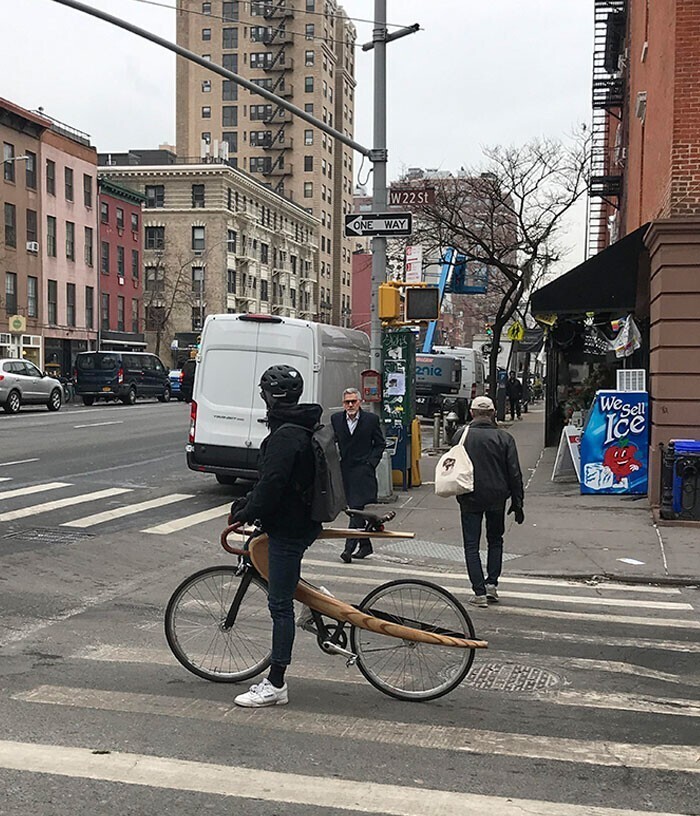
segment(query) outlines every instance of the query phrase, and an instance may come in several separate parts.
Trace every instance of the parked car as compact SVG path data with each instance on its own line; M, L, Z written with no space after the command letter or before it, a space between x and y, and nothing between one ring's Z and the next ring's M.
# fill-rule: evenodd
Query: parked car
M6 413L16 414L23 404L45 404L50 411L58 411L61 407L63 400L63 388L59 381L43 372L36 366L28 360L7 358L0 360L0 403Z
M181 369L171 369L169 373L169 379L171 390L171 395L179 400L182 400L181 389L181 383L182 373Z
M101 352L83 352L77 355L75 367L75 392L82 400L85 405L92 405L96 399L104 399L110 401L120 400L125 404L133 405L138 397L154 397L163 402L169 401L171 394L171 388L168 371L157 356L149 353L103 351Z
M192 399L196 367L196 359L189 359L182 365L180 380L180 399L181 399L189 403Z

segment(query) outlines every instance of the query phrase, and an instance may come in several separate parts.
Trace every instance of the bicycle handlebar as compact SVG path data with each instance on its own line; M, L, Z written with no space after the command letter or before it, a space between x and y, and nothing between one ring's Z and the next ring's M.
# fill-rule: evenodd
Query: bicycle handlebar
M228 536L233 533L242 533L245 525L241 522L237 522L227 526L222 532L220 538L220 542L223 548L229 553L240 556L245 554L245 550L240 548L234 547L228 543Z

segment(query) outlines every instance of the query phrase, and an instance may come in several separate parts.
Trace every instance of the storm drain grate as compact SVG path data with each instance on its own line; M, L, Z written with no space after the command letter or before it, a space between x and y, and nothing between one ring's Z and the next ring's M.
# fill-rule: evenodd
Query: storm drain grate
M76 544L89 539L94 538L93 534L81 531L51 527L53 528L33 528L20 530L3 535L3 539L19 539L36 543L53 544Z
M561 678L557 675L541 668L521 664L489 662L472 669L465 680L465 685L481 690L499 691L515 693L551 691L561 685Z

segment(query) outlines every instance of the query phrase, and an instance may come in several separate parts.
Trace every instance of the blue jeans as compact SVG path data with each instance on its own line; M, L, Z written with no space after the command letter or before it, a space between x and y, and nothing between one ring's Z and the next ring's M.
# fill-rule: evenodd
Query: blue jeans
M461 511L462 530L467 570L475 595L486 595L485 584L496 586L501 573L503 550L503 536L505 528L505 504L487 510L477 511ZM487 558L487 577L485 581L479 553L482 519L485 515L486 521L486 535L488 547Z
M306 550L313 542L314 538L298 539L274 537L270 536L268 546L269 571L268 580L268 606L272 620L272 645L271 664L287 666L291 663L292 650L295 633L295 623L293 599L300 576L302 559Z

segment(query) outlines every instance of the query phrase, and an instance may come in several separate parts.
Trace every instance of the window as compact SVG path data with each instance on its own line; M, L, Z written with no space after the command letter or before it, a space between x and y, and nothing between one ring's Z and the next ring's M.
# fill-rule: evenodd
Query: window
M12 272L6 272L5 279L5 310L7 315L13 315L17 313L17 274Z
M131 213L131 228L132 232L137 233L139 230L139 217L138 213Z
M222 133L222 142L228 145L229 153L233 153L237 152L238 137L236 132L226 131Z
M38 277L28 276L27 281L27 316L35 318L38 317Z
M131 330L134 334L139 332L139 303L138 299L132 298L131 305L132 306L131 313Z
M269 42L270 36L270 28L265 26L251 26L250 31L250 37L251 41L264 43Z
M238 54L223 54L222 59L222 66L226 69L234 73L238 72Z
M315 63L315 52L312 50L305 50L305 66L313 66Z
M192 250L197 251L204 251L205 247L205 226L192 226Z
M164 207L164 185L146 185L145 189L146 201L146 208L160 208Z
M4 177L4 181L15 182L15 149L13 144L3 142Z
M309 12L314 12L315 10L315 0L306 0L306 11Z
M211 29L209 28L203 28L201 34L203 42L204 41L210 41L211 39Z
M156 295L162 294L164 290L164 270L159 266L152 267L146 267L145 272L145 287L146 291Z
M64 179L65 197L67 201L74 201L74 174L73 169L66 167L64 173Z
M90 286L85 286L85 325L87 329L92 329L94 326L94 288Z
M84 227L84 261L87 266L92 267L93 265L93 229L89 227Z
M251 147L262 147L271 145L272 133L270 130L263 130L261 131L250 131L249 138L249 143Z
M227 269L227 294L235 294L236 290L236 272L232 269Z
M232 230L228 230L227 243L227 251L230 253L235 253L237 245L237 235L236 231Z
M238 97L237 84L230 80L223 80L222 85L222 101L235 101Z
M102 274L109 274L110 269L109 268L110 255L109 251L110 247L108 242L102 240L101 245L101 252L100 267Z
M201 84L201 89L203 93L210 93L211 91L211 80L203 80Z
M255 85L262 88L269 90L273 90L273 80L270 78L261 78L259 79L252 79L251 82Z
M203 323L203 309L198 306L196 307L192 307L191 314L191 321L192 331L197 331L201 330Z
M201 116L203 119L207 119L211 118L211 107L209 106L202 106L201 111Z
M304 158L304 171L309 172L313 171L313 156L307 154Z
M269 103L265 105L252 105L249 107L250 119L251 121L266 120L270 118L272 113L272 107Z
M228 21L235 22L239 20L239 4L238 0L233 1L235 2L223 2L222 15L224 21Z
M204 267L192 267L191 273L192 275L192 294L200 298L204 292Z
M37 242L38 238L37 231L37 214L36 210L26 209L26 238L27 242Z
M66 220L66 258L72 261L75 261L75 223Z
M26 150L25 171L26 188L36 189L37 185L36 170L36 154Z
M204 208L205 204L205 184L193 184L191 190L192 188L192 208Z
M47 216L47 255L50 257L56 257L57 251L57 247L56 218L52 216Z
M85 207L92 208L93 204L93 199L92 176L85 174L83 176L83 183L84 203Z
M309 40L313 40L315 32L315 27L313 23L307 23L305 26L305 39Z
M145 229L145 249L164 249L165 226L147 226Z
M125 298L122 296L117 296L117 331L124 332L125 330Z
M100 220L102 224L107 224L109 220L109 204L104 201L100 203Z
M139 254L138 250L132 249L131 254L131 268L132 278L137 279L139 278L139 265L140 267L139 258Z
M222 111L222 127L236 127L238 123L238 110L237 106L223 106Z
M255 52L250 54L250 69L264 69L268 67L272 64L272 54L268 52Z
M266 173L270 172L272 158L266 156L264 157L251 157L249 160L249 173Z
M311 76L306 76L304 82L305 92L309 93L314 91L314 78Z
M265 264L269 264L269 248L268 244L260 242L260 259L261 263Z
M49 325L57 325L57 316L58 306L57 301L58 285L56 280L49 279L47 282L48 318Z
M313 129L306 129L304 132L304 144L308 146L313 144Z
M313 182L304 182L303 195L306 198L311 198L313 195Z
M269 298L268 293L268 281L260 279L260 297L261 301L268 301Z
M125 275L125 251L123 246L117 246L117 275L123 279Z
M54 161L46 159L46 190L48 194L55 196L56 186L56 166Z
M230 50L231 49L238 49L238 28L231 28L227 27L222 29L222 48Z
M212 6L211 2L205 2L203 3L202 4L202 14L210 15L212 12Z
M119 230L123 231L124 227L124 209L117 207L116 210L116 225Z
M76 324L76 314L75 310L76 304L76 285L73 283L66 283L66 322L68 326L74 327Z
M110 330L110 294L102 292L101 295L101 315L100 320L102 329L106 330Z
M206 131L208 132L202 132L200 137L202 142L206 145L210 145L211 143L211 132Z

